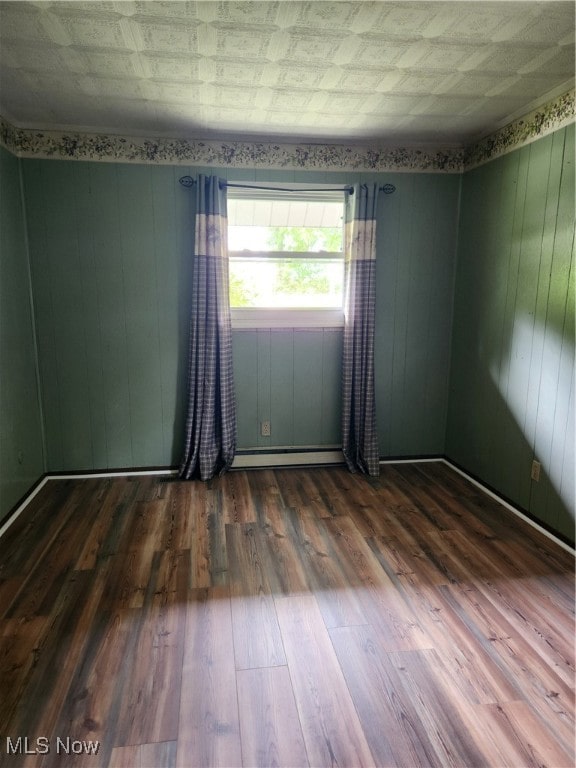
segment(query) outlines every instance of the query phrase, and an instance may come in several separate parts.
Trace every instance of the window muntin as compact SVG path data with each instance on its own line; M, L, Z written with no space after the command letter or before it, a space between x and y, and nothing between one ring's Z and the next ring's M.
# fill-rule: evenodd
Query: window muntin
M282 317L282 325L300 320L316 325L322 318L315 316L322 310L329 312L327 324L341 324L339 318L342 311L344 267L343 250L343 225L344 201L342 192L310 193L281 193L271 192L256 194L251 190L241 190L241 193L229 191L228 206L228 243L230 262L230 301L234 320L258 317L268 326L272 313Z

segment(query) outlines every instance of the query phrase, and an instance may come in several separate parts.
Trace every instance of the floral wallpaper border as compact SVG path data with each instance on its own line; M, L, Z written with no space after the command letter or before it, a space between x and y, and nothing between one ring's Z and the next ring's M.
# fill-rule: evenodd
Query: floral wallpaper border
M16 155L23 157L141 163L292 170L353 171L397 171L460 172L463 159L463 149L428 149L397 147L393 148L385 147L336 144L199 140L195 139L147 138L113 135L70 133L24 129L13 127L0 118L0 142Z
M302 143L197 140L193 139L143 138L112 135L31 130L14 127L0 117L0 143L18 157L202 166L279 169L285 170L437 172L458 173L484 163L556 130L573 121L575 114L575 94L572 90L467 148L428 149L424 148Z
M484 138L467 148L464 155L464 170L470 169L532 142L569 124L574 122L576 113L575 106L575 91L572 90L518 119L513 121L494 133Z

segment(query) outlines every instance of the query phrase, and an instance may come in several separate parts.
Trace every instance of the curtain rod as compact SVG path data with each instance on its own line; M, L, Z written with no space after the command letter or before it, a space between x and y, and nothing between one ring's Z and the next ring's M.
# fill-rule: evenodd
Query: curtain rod
M225 186L237 188L270 191L293 192L315 192L342 191L353 195L353 186L350 185L339 188L324 188L320 189L302 188L298 189L292 188L286 188L274 186L259 186L257 185L225 182ZM181 185L188 188L193 186L197 181L192 177L188 175L180 178L179 181ZM392 194L396 189L395 185L387 183L379 188L385 194Z

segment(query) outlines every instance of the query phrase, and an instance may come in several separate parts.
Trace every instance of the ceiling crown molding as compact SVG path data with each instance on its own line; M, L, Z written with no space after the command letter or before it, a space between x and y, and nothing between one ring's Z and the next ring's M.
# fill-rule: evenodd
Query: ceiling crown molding
M533 141L574 121L575 113L575 94L572 90L467 148L432 149L428 148L371 146L340 144L228 141L166 138L146 138L99 134L35 130L15 127L0 117L0 143L18 157L28 158L177 165L192 165L228 168L373 172L427 172L459 173L482 164Z

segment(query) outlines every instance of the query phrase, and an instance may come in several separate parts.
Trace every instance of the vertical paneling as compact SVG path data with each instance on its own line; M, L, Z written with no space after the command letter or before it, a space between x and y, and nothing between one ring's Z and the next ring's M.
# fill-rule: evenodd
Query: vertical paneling
M174 168L89 163L32 162L25 165L33 285L36 298L40 365L47 438L47 463L50 470L163 465L177 463L179 457L185 373L187 357L190 257L189 252L193 228L187 197L184 204Z
M89 315L86 309L84 286L89 284L89 279L85 279L80 255L79 226L77 215L78 197L78 180L84 168L72 163L62 163L57 166L56 173L43 176L44 187L47 236L46 241L51 253L57 254L57 258L51 258L49 269L51 289L53 326L55 337L59 342L56 348L56 363L59 371L58 392L60 403L61 455L61 466L77 466L81 468L94 466L93 459L90 412L86 394L89 390L89 381L87 361L90 351L87 347L86 328ZM49 462L51 446L48 442L48 456Z
M564 433L563 460L562 464L560 488L558 495L548 494L547 503L547 515L555 529L559 531L568 538L574 537L574 518L573 511L576 506L575 479L574 469L576 465L575 448L575 442L569 430L564 431L561 424L558 434ZM576 424L575 401L575 368L573 364L567 371L567 376L571 378L569 389L568 415L567 424ZM572 272L571 277L571 295L574 296L574 276ZM574 319L573 314L570 320L572 333L574 333ZM560 503L560 499L566 499L566 503Z
M546 183L546 197L541 215L541 237L534 237L534 261L538 263L534 309L533 343L531 351L526 404L526 414L524 422L524 430L530 443L534 445L543 367L543 358L546 329L541 334L539 326L546 326L550 296L555 234L557 221L564 145L563 137L559 132L546 138L546 152L541 152L541 162L545 162L547 167L542 169L542 178ZM569 248L564 248L563 253L564 259L569 260ZM567 280L563 290L567 290ZM565 296L561 303L565 305Z
M294 400L298 405L294 410L294 426L295 440L299 444L317 445L321 434L322 408L321 409L323 388L322 381L322 346L324 331L320 329L313 330L295 330L294 335Z
M156 283L156 299L158 310L158 320L162 429L162 457L158 463L176 464L180 460L182 448L182 426L184 418L184 390L183 385L188 358L188 314L192 261L191 257L192 245L188 239L193 228L192 201L193 195L183 195L177 180L182 174L180 168L160 167L155 169L151 178L151 190L154 219L154 240Z
M258 428L263 421L270 420L271 380L271 334L270 329L261 329L256 332L257 346L257 354L258 376L257 386L258 420ZM260 427L258 430L257 443L258 447L267 447L273 444L272 434L269 436L262 436Z
M46 453L45 460L46 468L51 467L55 453L60 461L62 433L60 426L60 402L58 392L58 368L56 360L56 349L59 342L54 333L53 320L50 269L50 254L45 246L47 235L43 178L44 163L32 160L22 163L27 214L27 225L32 281L32 288L35 313L39 376L41 384ZM34 275L42 275L41 280L34 280ZM46 409L46 403L50 403L50 408Z
M388 195L381 204L383 210L377 226L377 249L376 276L377 296L375 318L377 333L375 349L376 395L376 412L380 454L386 456L393 455L392 444L393 399L394 387L394 369L393 362L397 336L396 332L396 276L398 268L399 243L401 235L401 212L407 193L409 181L402 186L402 194Z
M274 438L274 444L290 446L294 444L294 348L293 329L284 330L276 329L271 332L271 367L270 416ZM329 397L326 391L323 396Z
M567 472L567 460L572 461L574 437L573 402L574 332L574 129L572 125L464 175L453 330L450 406L447 439L447 454L550 526L572 539L574 535L574 498L573 463ZM543 463L540 482L530 480L532 458Z
M517 245L520 241L521 223L524 206L526 186L525 182L528 169L527 156L515 151L502 158L502 185L499 201L500 220L508 223L507 236L499 246L493 273L503 293L501 299L502 303L492 317L500 319L500 327L495 329L493 342L496 346L496 352L491 367L491 375L497 386L492 390L494 397L493 408L494 418L501 426L500 431L492 430L487 455L493 455L494 459L489 467L485 467L485 471L490 473L485 479L496 487L502 487L507 483L508 492L511 496L510 486L515 476L505 458L508 450L508 442L517 440L514 436L518 428L507 409L505 399L497 394L507 390L509 378L509 367L503 344L506 334L510 333L514 322L514 310L518 285L518 276L520 249ZM497 267L500 260L504 273Z
M20 179L20 161L0 147L0 409L0 520L4 517L44 471L43 444L38 388L37 364L33 329L27 245Z
M529 397L529 387L531 374L534 381L536 374L534 368L540 369L540 362L536 359L538 342L543 330L542 318L536 318L536 309L539 281L545 278L542 262L542 239L544 231L546 195L552 136L548 136L540 141L527 147L526 151L530 153L524 207L521 250L517 282L516 307L513 334L509 342L510 354L510 374L507 403L512 410L524 439L518 442L512 458L512 477L520 480L519 491L515 495L524 509L530 506L530 479L529 468L535 449L528 420L531 416Z
M414 190L413 209L419 212L418 226L410 226L411 236L408 263L408 280L405 286L405 350L402 386L404 394L399 438L402 454L409 453L412 446L421 444L423 420L426 413L425 405L426 385L418 373L426 368L427 354L427 331L429 324L428 304L430 299L430 288L434 267L434 244L435 182L433 176L425 176Z
M555 491L546 493L546 515L552 525L569 537L574 537L575 496L574 451L574 409L575 299L575 275L574 271L575 241L574 210L575 170L574 166L575 128L573 123L566 131L559 199L554 237L552 262L546 320L546 349L552 352L549 358L544 360L542 374L541 396L538 403L538 426L546 436L552 423L550 458L547 463L550 468L547 479ZM558 391L553 417L549 408L546 395L549 390ZM533 487L532 504L541 503L536 494L537 489ZM558 367L557 383L551 374ZM541 453L546 457L546 445L543 441Z
M340 442L340 380L342 332L338 329L288 329L237 330L233 333L234 371L237 402L238 445L241 449L262 448L269 446L293 447L302 446L334 446ZM260 436L260 425L263 420L271 421L271 437Z
M422 174L390 175L385 177L398 187L392 196L381 196L377 236L376 365L377 420L381 456L392 456L443 453L447 409L453 281L460 177Z
M391 401L383 406L390 409L391 419L390 449L392 453L405 454L407 442L404 437L404 418L408 407L401 394L404 390L406 363L408 317L408 298L410 283L410 272L412 257L412 223L415 212L413 200L416 177L411 177L403 187L401 206L399 213L398 239L394 253L396 254L393 286L395 307L393 329L393 346L392 355L388 363L392 371L392 382ZM383 286L378 285L378 299L380 300Z
M426 370L424 374L426 392L422 418L424 428L420 435L421 453L432 454L444 451L445 438L449 388L450 347L457 235L457 222L460 186L460 181L451 176L436 177L433 224L434 228L433 261L429 275L429 290L427 306L426 357Z
M88 466L103 467L107 466L107 432L105 420L100 417L106 410L104 386L104 373L102 365L103 349L102 331L100 322L90 322L89 318L99 318L101 301L99 286L101 273L94 234L95 222L93 202L94 198L91 182L85 185L75 183L75 220L77 236L78 260L83 305L84 309L77 321L83 323L84 345L84 359L86 370L86 393L90 426L89 442L91 450L91 462ZM76 168L76 182L84 167L90 175L89 167L81 165Z
M257 446L259 433L258 416L258 356L257 335L255 331L242 331L233 332L233 356L237 419L237 444L240 448Z
M322 392L321 415L321 443L328 445L337 445L341 443L341 388L340 384L342 367L342 333L336 329L325 329L323 334L322 357Z
M180 456L185 403L193 232L193 191L182 189L177 180L184 172L194 174L200 169L171 167L25 160L34 295L37 302L39 353L48 449L48 465L50 470L178 464ZM383 456L444 452L454 250L459 177L429 174L365 174L364 180L396 183L397 192L381 198L378 225L376 383L380 448ZM234 330L233 349L238 425L238 449L340 444L340 391L342 331L337 329ZM272 171L258 174L262 180L349 183L359 178L354 175ZM260 435L260 421L271 420L271 437ZM256 178L249 168L243 176Z
M151 170L149 166L132 165L124 167L118 178L118 198L124 202L120 226L120 241L123 257L123 299L126 321L128 383L130 396L129 407L131 430L131 449L135 465L150 466L161 464L163 443L161 403L161 362L158 315L158 271L155 257L154 240L154 215ZM152 403L158 409L153 418L148 418Z
M110 168L97 166L91 169L94 194L94 234L98 263L98 289L100 301L100 311L98 316L90 319L100 325L103 345L102 361L106 427L108 441L107 466L134 466L132 434L127 314L130 310L125 301L125 289L126 273L122 244L121 221L123 200L119 196L118 177L121 172L117 167Z

